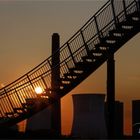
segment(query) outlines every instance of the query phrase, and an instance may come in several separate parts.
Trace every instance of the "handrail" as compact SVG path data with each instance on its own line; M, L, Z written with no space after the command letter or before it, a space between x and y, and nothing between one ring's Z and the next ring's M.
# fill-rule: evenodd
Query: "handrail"
M69 68L75 67L76 63L80 62L82 57L88 54L89 47L88 45L93 41L93 45L92 49L95 48L95 44L100 43L101 38L105 37L109 32L109 30L113 28L115 29L116 28L115 21L117 19L119 23L120 21L125 19L124 15L129 14L132 12L139 10L138 8L137 10L138 1L136 0L131 0L131 2L127 4L128 3L122 3L123 1L127 2L127 0L120 0L119 3L123 4L123 5L125 9L120 8L115 5L113 0L108 0L85 24L65 43L51 56L46 59L41 63L31 70L13 82L0 89L0 101L2 101L1 106L0 104L0 109L3 115L15 107L21 107L23 102L24 104L26 99L27 98L32 97L36 97L36 95L34 89L37 86L41 86L44 90L48 91L48 90L52 91L51 87L51 71L60 65L60 73L61 79L64 75L64 74L69 72ZM51 66L51 61L53 56L54 58L57 53L60 53L60 64L58 64L54 67ZM6 108L3 102L7 102L7 109L4 108ZM107 19L103 19L106 14L108 14Z

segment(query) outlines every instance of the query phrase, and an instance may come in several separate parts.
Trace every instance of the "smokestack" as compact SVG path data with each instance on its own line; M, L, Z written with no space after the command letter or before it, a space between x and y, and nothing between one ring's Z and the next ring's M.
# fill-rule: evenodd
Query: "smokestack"
M52 90L51 92L53 96L54 94L54 96L59 94L58 92L60 88L60 37L58 33L54 33L52 36L52 68L51 85ZM51 105L51 115L52 113L51 121L51 125L52 129L57 135L61 135L61 99L57 99L57 101Z
M107 138L107 132L105 120L104 106L104 102L105 96L104 94L74 94L73 96L72 94L73 101L73 105L74 109L73 116L74 114L73 121L72 129L71 133L73 137L82 138Z

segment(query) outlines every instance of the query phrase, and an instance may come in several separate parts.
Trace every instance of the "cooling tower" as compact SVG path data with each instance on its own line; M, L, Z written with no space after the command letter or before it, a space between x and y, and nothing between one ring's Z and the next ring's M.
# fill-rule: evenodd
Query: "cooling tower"
M73 102L73 122L72 129L71 133L73 137L82 138L93 138L98 139L103 138L107 138L107 131L105 119L104 107L104 103L105 95L103 94L74 94L73 96L72 94Z

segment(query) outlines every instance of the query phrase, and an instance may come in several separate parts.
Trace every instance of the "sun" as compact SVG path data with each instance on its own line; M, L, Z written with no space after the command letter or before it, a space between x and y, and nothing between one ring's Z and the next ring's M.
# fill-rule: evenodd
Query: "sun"
M37 94L42 94L43 93L43 89L41 87L37 87L36 86L35 91Z

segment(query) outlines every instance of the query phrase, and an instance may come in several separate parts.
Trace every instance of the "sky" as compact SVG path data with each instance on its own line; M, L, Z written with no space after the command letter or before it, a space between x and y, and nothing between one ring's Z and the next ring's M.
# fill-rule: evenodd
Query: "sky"
M33 68L40 63L45 59L51 55L51 37L53 33L59 33L61 45L62 45L97 11L107 0L41 0L0 0L0 67L0 84L6 85L15 80ZM140 99L140 85L139 87L140 79L140 62L139 64L140 56L139 54L140 50L140 34L137 34L120 49L115 53L116 79L116 100L119 100L123 102L125 111L124 114L125 121L124 122L124 128L125 134L131 134L131 101L135 99ZM62 130L63 134L69 134L71 130L73 114L72 94L81 93L106 93L106 62L103 65L85 80L68 94L62 98Z

